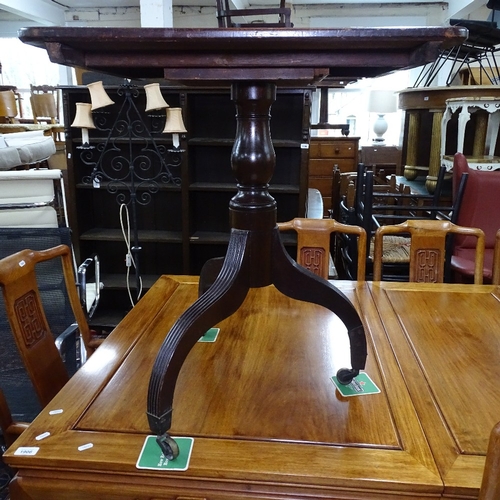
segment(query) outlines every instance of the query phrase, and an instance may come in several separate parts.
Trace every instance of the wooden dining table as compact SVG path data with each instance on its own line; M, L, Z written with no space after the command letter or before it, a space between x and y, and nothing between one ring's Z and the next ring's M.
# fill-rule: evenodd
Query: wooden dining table
M220 499L381 499L478 498L489 432L500 416L497 382L500 372L500 288L489 285L420 284L335 281L335 285L353 302L363 321L368 341L367 374L381 392L344 397L331 380L337 369L349 362L349 342L345 328L339 317L324 307L286 297L272 285L250 290L241 308L215 326L220 329L215 342L198 342L187 356L176 385L173 409L172 436L193 438L192 450L186 471L138 469L137 462L149 430L145 409L149 376L158 348L177 317L198 297L198 278L189 276L162 276L40 415L5 454L3 459L18 472L10 487L12 500L99 499L115 500Z

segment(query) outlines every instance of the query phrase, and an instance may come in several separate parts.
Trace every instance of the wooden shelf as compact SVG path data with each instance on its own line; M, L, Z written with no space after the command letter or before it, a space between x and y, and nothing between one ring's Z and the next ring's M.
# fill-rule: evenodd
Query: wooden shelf
M191 243L196 245L197 244L227 244L229 241L229 233L217 232L213 232L197 231L189 238Z
M149 230L139 229L139 240L144 243L149 242L174 243L182 243L182 233L178 232L157 230ZM79 239L89 241L95 240L102 241L123 241L124 239L121 229L101 228L94 228L81 234Z
M224 183L195 182L189 185L189 191L210 191L215 192L219 191L228 192L233 192L236 194L237 190L236 181L234 184Z
M190 185L190 191L210 191L217 192L215 191L234 192L236 195L237 189L236 184L218 183L210 183L198 182ZM279 184L271 184L269 187L269 192L282 193L298 194L300 190L300 186L285 185Z
M229 240L229 201L237 192L236 181L231 170L231 155L236 130L235 109L228 88L213 89L176 87L161 87L162 93L170 106L181 107L187 133L180 136L182 153L181 165L171 168L172 174L180 179L180 185L158 183L158 190L151 194L151 202L145 206L138 203L136 216L139 229L139 265L145 289L162 274L198 274L207 259L225 254ZM73 231L76 253L84 256L94 252L99 254L105 287L102 298L106 306L123 310L129 307L124 264L126 249L124 238L120 228L118 195L122 194L128 203L129 185L118 186L116 194L108 192L109 181L101 182L99 189L83 182L83 178L90 175L93 165L84 162L80 131L69 126L66 131L66 147L68 154L68 192L70 223ZM276 155L276 164L269 190L278 203L278 219L281 221L304 215L307 196L308 137L311 97L311 89L279 89L272 108L271 133ZM77 102L88 102L88 90L86 86L62 87L65 123L73 122ZM98 112L110 128L123 100L116 86L107 86L106 91L117 105L103 113ZM108 135L107 131L89 130L91 145L104 144ZM154 132L154 140L163 147L171 147L171 137ZM150 143L149 139L134 138L131 146L139 152L142 144ZM137 109L144 110L145 100L143 89L139 88ZM293 253L295 239L290 236L283 236L288 250ZM119 138L115 144L126 145L128 140ZM133 224L133 214L129 207L129 223ZM149 190L145 187L139 187L138 195ZM130 277L130 284L135 283L135 275ZM146 125L151 117L143 115ZM94 148L94 162L99 158Z

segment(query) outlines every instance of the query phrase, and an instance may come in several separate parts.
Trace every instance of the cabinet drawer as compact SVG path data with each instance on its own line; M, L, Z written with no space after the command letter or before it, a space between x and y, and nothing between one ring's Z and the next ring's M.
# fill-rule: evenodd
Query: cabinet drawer
M335 163L330 159L311 159L310 157L309 164L309 176L323 176L332 177L333 170Z
M310 157L319 158L355 158L356 154L357 141L333 141L329 142L313 142L310 146Z
M320 177L309 177L309 188L313 188L319 190L322 196L331 196L332 188L332 178Z
M354 163L353 159L338 158L340 159L309 159L309 176L325 176L332 177L333 169L337 164L341 172L355 172L357 167Z

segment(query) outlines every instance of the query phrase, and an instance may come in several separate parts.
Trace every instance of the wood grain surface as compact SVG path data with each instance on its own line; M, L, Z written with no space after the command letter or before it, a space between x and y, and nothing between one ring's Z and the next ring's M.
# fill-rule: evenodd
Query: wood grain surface
M381 394L343 398L329 379L349 355L344 327L334 314L318 306L295 301L277 292L273 286L251 290L243 306L232 316L220 323L219 339L214 343L198 343L189 355L179 377L174 400L173 434L195 437L190 466L186 472L144 471L134 467L148 429L145 413L147 384L157 348L175 319L197 296L197 277L162 277L6 454L8 463L21 469L11 495L15 498L52 499L112 498L118 485L126 486L121 499L173 498L184 495L199 498L346 498L440 498L442 482L367 283L339 282L342 291L352 299L365 319L369 348L367 371L381 390ZM16 448L37 445L41 449L32 457L14 455ZM92 441L94 447L81 453L77 447ZM52 435L39 442L34 437L48 431ZM63 414L48 415L52 409L64 409Z

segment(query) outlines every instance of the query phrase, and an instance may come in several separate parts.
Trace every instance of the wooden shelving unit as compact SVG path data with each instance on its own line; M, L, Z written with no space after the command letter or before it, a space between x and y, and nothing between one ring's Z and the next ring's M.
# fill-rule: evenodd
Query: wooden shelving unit
M179 186L161 184L148 205L138 207L141 276L145 290L162 274L198 274L207 259L225 255L229 238L229 202L236 192L236 182L231 170L230 159L236 131L235 108L228 89L195 89L162 87L162 94L170 106L182 106L184 120L188 133L181 137L182 164L171 172L182 180ZM125 311L131 308L126 288L125 245L120 225L119 206L114 196L107 191L104 182L98 189L82 181L91 172L82 159L80 130L67 126L66 135L68 158L68 192L70 216L76 252L83 256L97 251L101 259L103 289L101 309L115 308ZM276 165L269 191L278 203L278 221L284 221L299 216L304 216L308 183L309 132L311 97L310 89L287 89L279 91L271 112L271 133L276 154ZM65 124L71 124L74 118L76 102L91 102L86 86L62 87ZM116 104L105 109L107 113L118 112L120 100L117 86L106 86L107 93ZM159 130L153 133L156 143L171 148L171 139ZM105 140L105 134L90 129L90 140L93 145ZM138 109L145 110L144 91L139 86ZM294 240L288 238L285 243L293 256ZM143 115L147 124L150 117ZM142 142L137 139L137 149Z

